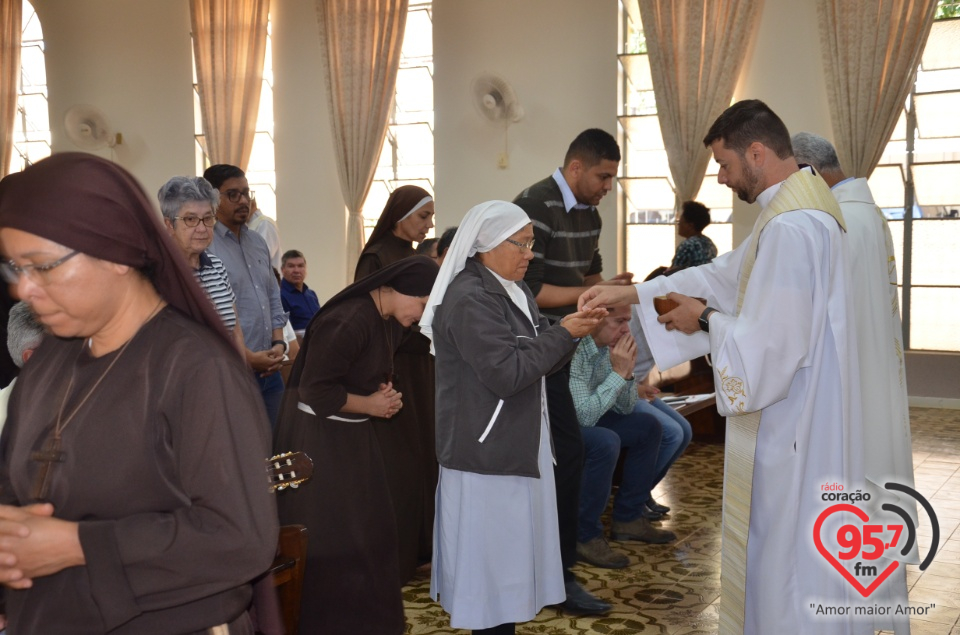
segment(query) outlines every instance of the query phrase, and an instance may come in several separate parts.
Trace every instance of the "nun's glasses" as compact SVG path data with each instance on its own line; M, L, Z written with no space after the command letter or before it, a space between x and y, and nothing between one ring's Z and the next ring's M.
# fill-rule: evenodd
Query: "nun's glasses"
M75 250L67 254L59 259L49 263L34 265L30 264L22 265L18 265L12 261L0 261L0 277L9 284L18 284L20 277L25 276L36 284L44 285L48 283L49 272L63 264L81 252Z
M526 243L522 243L508 238L504 241L515 245L521 249L521 251L528 250L532 250L535 243L535 238Z

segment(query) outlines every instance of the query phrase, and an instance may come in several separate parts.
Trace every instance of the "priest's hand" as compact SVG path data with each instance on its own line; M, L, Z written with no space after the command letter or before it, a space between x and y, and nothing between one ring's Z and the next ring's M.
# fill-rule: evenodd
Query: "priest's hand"
M670 292L666 297L678 303L678 307L658 317L658 321L664 324L668 331L678 330L684 333L689 334L701 331L699 318L706 307L704 303L695 298L674 292Z
M582 311L600 307L607 308L639 303L639 299L636 287L629 284L614 285L604 284L599 284L583 292L578 301L578 310Z
M15 589L29 588L34 578L51 575L69 567L85 565L85 559L79 539L78 524L53 517L53 506L47 503L22 507L0 506L0 583Z
M591 333L597 326L602 318L607 315L607 310L602 308L576 312L566 315L560 320L559 325L568 331L573 338L581 338Z

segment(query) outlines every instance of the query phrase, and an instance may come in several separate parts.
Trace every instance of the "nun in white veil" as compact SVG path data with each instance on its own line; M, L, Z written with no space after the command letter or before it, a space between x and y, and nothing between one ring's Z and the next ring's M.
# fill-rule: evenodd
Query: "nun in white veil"
M431 593L451 616L451 626L489 635L514 634L516 623L531 620L543 606L563 602L566 595L561 567L551 445L543 377L566 363L575 350L577 339L589 333L606 312L602 310L570 314L554 327L540 316L531 292L522 281L531 257L534 238L531 222L523 210L510 202L491 201L472 208L461 223L441 268L420 322L421 332L431 339L436 358L437 396L437 454L441 472L437 489Z

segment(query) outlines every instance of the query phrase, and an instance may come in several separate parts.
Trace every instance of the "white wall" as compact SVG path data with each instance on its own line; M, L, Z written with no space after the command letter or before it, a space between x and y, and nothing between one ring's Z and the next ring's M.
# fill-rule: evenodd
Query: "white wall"
M347 268L345 263L346 213L338 175L325 82L321 65L319 33L314 0L283 0L274 2L271 9L274 75L274 98L278 220L283 249L297 249L303 252L308 264L307 282L324 302L347 283Z
M764 0L756 39L748 51L744 48L748 55L734 96L734 100L761 99L771 107L785 123L791 134L802 131L813 132L832 140L832 135L817 23L815 3L790 0ZM733 241L736 246L749 235L760 210L758 204L747 205L734 197L733 228Z
M485 0L477 3L458 0L434 0L435 128L437 223L439 230L458 223L471 206L490 199L512 200L525 187L550 175L561 163L570 141L585 128L599 127L616 136L618 7L615 1L551 0ZM509 129L510 168L499 169L496 162L503 147L503 131L480 116L472 103L472 84L478 75L487 72L500 76L512 85L526 112L524 120ZM616 196L607 195L599 208L605 224L600 243L607 277L618 271Z
M126 0L33 0L44 34L53 151L79 151L63 133L63 119L67 109L76 104L89 104L101 110L112 127L123 134L123 143L112 152L108 149L96 151L98 155L113 159L133 173L152 197L170 176L193 174L195 170L190 25L188 0L166 0L162 2L130 2Z

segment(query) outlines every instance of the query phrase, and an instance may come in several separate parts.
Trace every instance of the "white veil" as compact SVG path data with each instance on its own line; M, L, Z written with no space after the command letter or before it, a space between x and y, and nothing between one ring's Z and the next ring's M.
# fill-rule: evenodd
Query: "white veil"
M447 252L424 311L419 323L420 331L432 341L432 323L436 308L441 304L448 287L459 272L463 270L468 258L479 252L484 253L492 250L512 235L531 222L526 213L517 205L503 201L490 201L480 204L469 210L457 230L453 241Z

